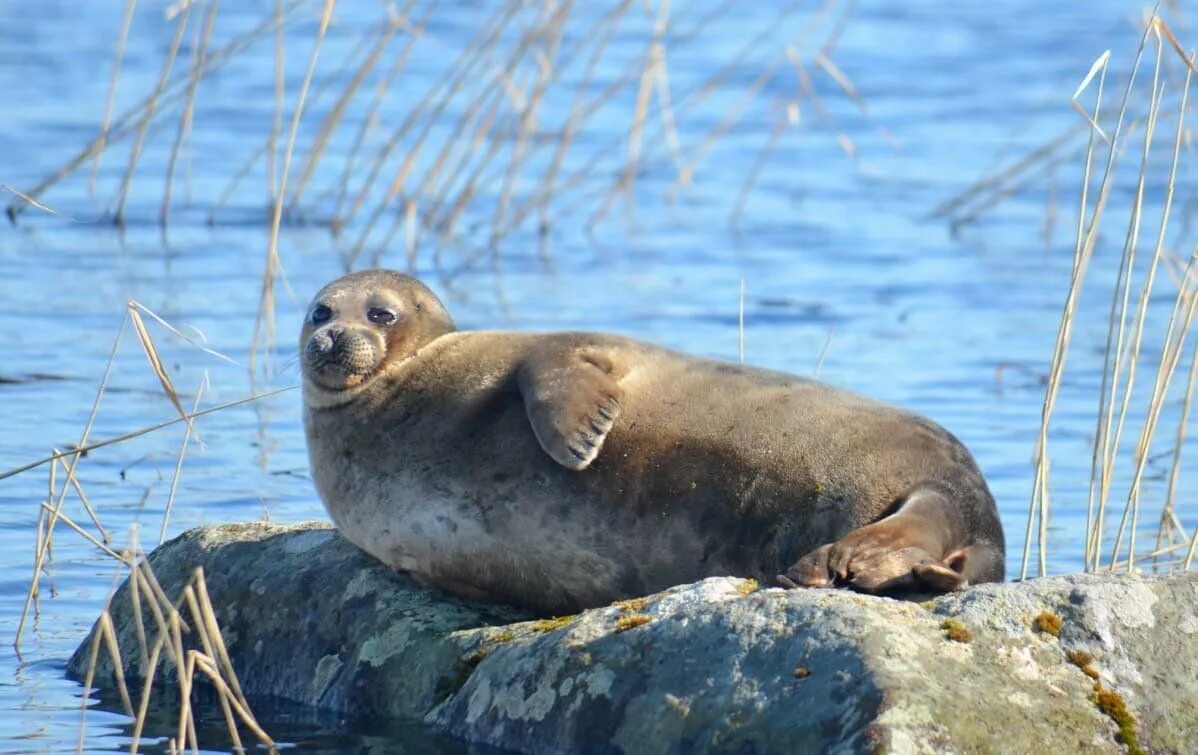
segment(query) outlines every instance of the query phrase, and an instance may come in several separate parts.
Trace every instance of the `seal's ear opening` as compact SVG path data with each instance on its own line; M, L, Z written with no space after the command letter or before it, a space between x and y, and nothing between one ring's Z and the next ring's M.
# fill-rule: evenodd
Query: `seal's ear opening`
M968 586L969 582L964 572L968 557L968 547L950 553L939 562L931 561L916 565L913 570L917 578L926 585L936 590L945 592L963 589Z

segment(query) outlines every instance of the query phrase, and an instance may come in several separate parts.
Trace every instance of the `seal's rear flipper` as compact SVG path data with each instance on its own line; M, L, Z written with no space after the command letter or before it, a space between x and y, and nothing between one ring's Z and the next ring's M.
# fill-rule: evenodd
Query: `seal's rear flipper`
M539 349L530 355L520 367L518 381L530 423L537 439L548 455L561 465L573 470L584 470L597 456L620 411L621 388L613 375L615 369L611 359L596 349L578 348Z
M999 548L986 542L970 542L972 536L960 506L950 499L951 494L935 486L924 486L913 491L893 514L850 532L838 541L820 547L804 556L783 575L787 580L800 586L828 586L842 584L869 592L927 588L942 591L959 590L974 582L1001 579L1003 554Z

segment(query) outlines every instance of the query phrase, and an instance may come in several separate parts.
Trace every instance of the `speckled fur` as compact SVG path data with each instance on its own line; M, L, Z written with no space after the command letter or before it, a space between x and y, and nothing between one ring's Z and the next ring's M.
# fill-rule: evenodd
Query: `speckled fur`
M384 271L367 271L333 282L315 298L334 305L336 321L368 338L381 339L386 356L376 370L356 386L337 391L313 379L305 363L305 421L313 478L333 520L347 538L382 561L453 593L566 613L713 575L737 575L768 580L805 554L895 510L911 491L931 484L951 495L955 509L945 526L949 549L982 542L1000 555L974 581L1002 579L1002 534L992 498L971 456L948 432L917 416L805 378L690 356L626 338L587 333L458 332L439 301L415 279ZM593 463L581 471L568 469L547 454L532 431L520 385L521 370L536 369L539 358L585 351L601 353L612 359L622 394L619 415ZM359 309L382 289L401 317L390 329L374 336ZM308 320L301 335L301 351L318 328Z

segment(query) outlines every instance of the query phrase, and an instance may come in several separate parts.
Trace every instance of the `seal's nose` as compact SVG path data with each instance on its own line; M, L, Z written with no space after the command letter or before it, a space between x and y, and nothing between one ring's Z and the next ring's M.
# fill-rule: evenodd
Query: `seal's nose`
M311 338L309 347L318 353L324 355L332 354L344 334L344 329L336 326L329 326L314 333Z

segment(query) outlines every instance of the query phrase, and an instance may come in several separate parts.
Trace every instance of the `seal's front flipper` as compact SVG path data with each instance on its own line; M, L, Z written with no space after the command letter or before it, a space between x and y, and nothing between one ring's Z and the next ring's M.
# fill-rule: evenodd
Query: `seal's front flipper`
M985 542L975 542L962 547L961 543L969 537L960 509L951 502L946 494L932 487L922 487L913 492L894 513L878 521L854 530L836 542L822 546L803 557L785 573L785 583L815 587L841 584L869 592L883 592L902 589L950 591L964 588L974 581L992 579L996 567L1001 578L1002 553L996 546Z
M598 455L607 436L620 412L621 389L615 376L616 370L612 360L599 349L583 347L537 350L520 367L518 383L535 436L546 453L561 465L573 470L584 470Z

